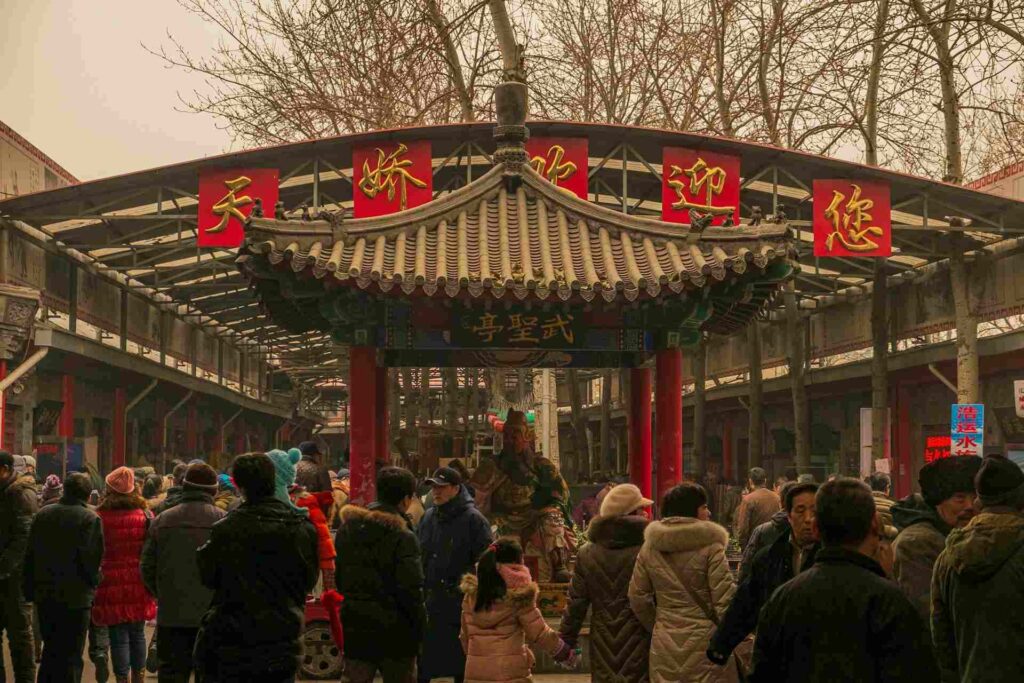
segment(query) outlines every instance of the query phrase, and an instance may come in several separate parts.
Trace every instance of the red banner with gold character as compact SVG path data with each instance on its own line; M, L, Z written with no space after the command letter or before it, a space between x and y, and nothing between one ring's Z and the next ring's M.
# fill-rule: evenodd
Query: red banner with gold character
M279 192L279 169L259 168L244 168L240 169L217 169L200 171L199 180L198 224L197 245L203 247L238 248L244 240L244 223L253 210L257 199L261 200L265 215L272 216Z
M706 151L667 147L663 151L663 177L662 218L666 221L685 224L691 224L691 211L700 215L714 215L712 225L720 225L729 217L735 225L739 220L740 192L740 158L733 156Z
M587 138L553 137L538 137L528 139L526 146L531 165L535 171L557 186L568 190L584 200L588 198L589 151Z
M814 255L821 257L833 256L838 257L889 257L892 252L892 236L889 186L885 183L844 180L813 180L813 211Z
M430 141L415 141L406 143L381 143L354 147L353 152L353 190L354 216L358 218L384 215L412 208L432 200L432 162Z

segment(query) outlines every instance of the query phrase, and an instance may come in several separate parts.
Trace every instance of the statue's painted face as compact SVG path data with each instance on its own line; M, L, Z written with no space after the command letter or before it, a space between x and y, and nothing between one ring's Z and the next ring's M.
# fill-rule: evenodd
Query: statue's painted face
M508 437L515 453L520 453L526 450L529 445L529 435L527 425L513 425L508 432Z

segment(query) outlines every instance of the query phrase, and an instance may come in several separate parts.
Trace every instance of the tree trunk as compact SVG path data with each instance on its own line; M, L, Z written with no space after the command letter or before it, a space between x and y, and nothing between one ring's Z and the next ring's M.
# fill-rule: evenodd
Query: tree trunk
M978 346L976 303L975 288L971 280L971 272L964 258L966 239L962 233L956 233L951 236L950 275L954 304L957 338L956 344L957 354L957 394L959 403L980 403Z
M569 388L572 421L574 432L574 441L576 457L576 469L579 480L584 481L590 478L590 458L587 433L583 412L577 370L570 368L567 372Z
M866 163L873 166L877 165L878 138L877 134L878 122L878 98L884 52L887 45L884 39L884 35L889 13L889 0L879 0L876 17L872 47L872 54L869 70L865 101L865 121Z
M885 445L888 428L888 401L887 364L889 332L887 305L887 272L885 266L885 259L875 259L871 317L873 350L872 363L872 412L871 416L872 434L872 459L881 459L886 457Z
M488 0L488 4L494 25L497 41L501 51L504 76L507 80L525 82L526 78L524 71L524 66L521 62L521 55L507 11L504 0Z
M615 462L611 442L611 429L612 371L605 371L602 376L601 416L600 435L601 457L601 469L606 475L614 470Z
M445 61L448 67L454 91L459 103L462 116L462 122L470 123L475 121L472 98L467 87L457 49L451 34L451 27L442 13L438 4L437 0L427 0L426 5L427 13L434 27L442 44Z
M750 323L748 331L749 362L750 372L749 395L748 468L761 467L763 460L763 392L762 369L762 342L760 324L756 320Z
M795 287L795 280L790 280L786 285L785 296L790 378L794 415L795 453L799 473L810 473L810 453L809 414L805 383L805 358L803 326L798 306Z
M451 367L442 369L443 385L444 423L444 427L449 430L453 430L457 429L458 413L459 382L457 368Z
M705 440L706 392L706 356L707 348L705 339L702 335L693 355L693 369L695 385L693 430L693 443L692 448L696 466L694 477L695 481L702 481L707 469Z

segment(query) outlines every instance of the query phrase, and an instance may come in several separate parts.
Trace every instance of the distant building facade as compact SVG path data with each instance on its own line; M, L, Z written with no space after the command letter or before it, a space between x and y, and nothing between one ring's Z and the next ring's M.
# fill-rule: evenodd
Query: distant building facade
M46 190L54 189L79 182L75 177L5 123L0 120L0 199Z
M978 179L968 184L969 188L980 190L1005 197L1018 200L1024 200L1024 162L1017 162Z

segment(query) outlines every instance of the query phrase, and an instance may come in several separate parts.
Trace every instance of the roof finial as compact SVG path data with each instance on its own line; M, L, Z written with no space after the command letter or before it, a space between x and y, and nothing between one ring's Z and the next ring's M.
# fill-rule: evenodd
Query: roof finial
M529 162L525 147L529 134L526 124L528 109L528 95L523 47L516 43L511 23L503 0L489 0L489 6L502 56L504 79L495 89L495 108L497 119L494 134L497 145L495 161L505 165L507 175L518 176L523 165Z

